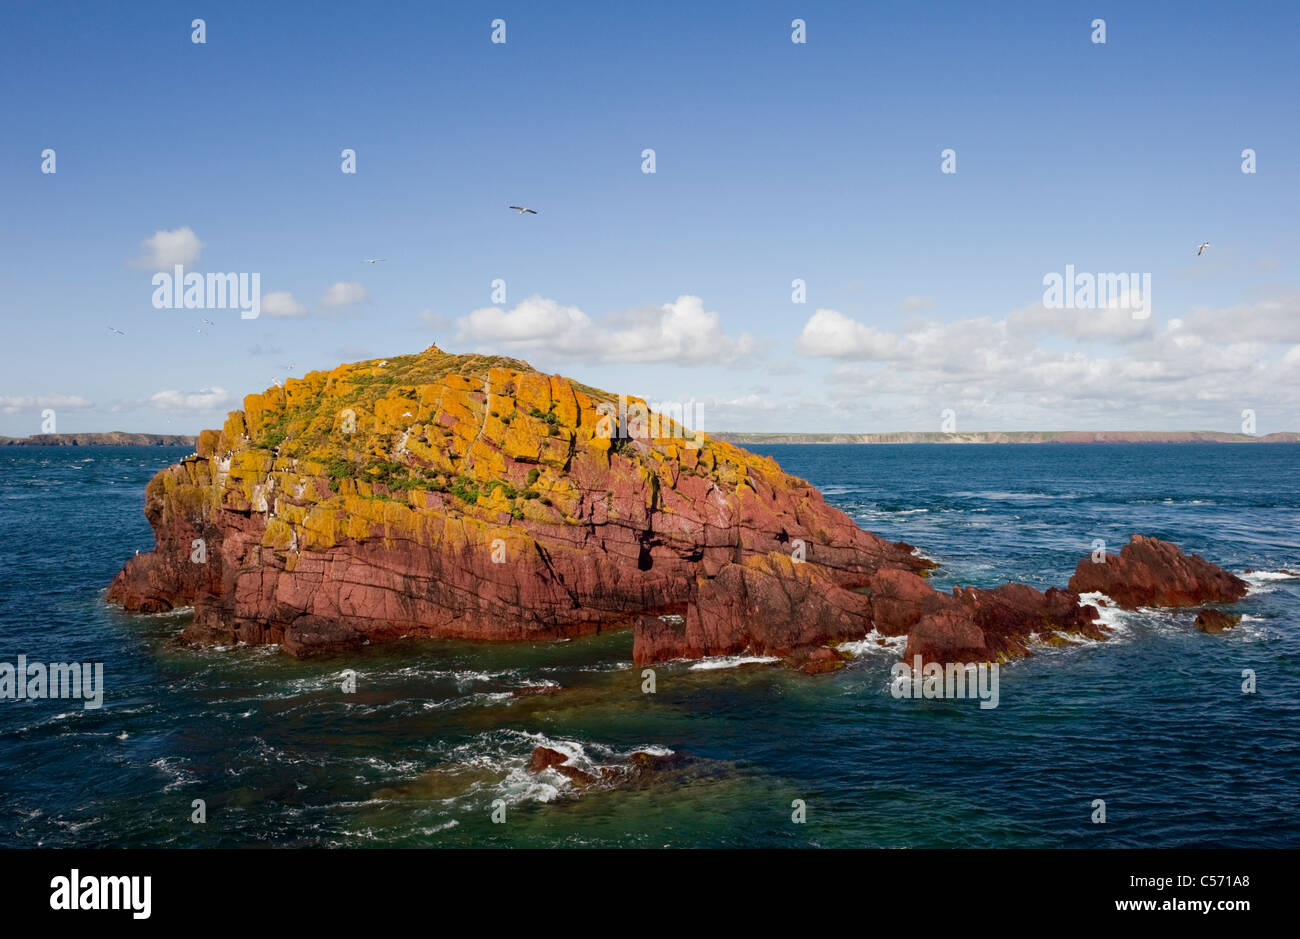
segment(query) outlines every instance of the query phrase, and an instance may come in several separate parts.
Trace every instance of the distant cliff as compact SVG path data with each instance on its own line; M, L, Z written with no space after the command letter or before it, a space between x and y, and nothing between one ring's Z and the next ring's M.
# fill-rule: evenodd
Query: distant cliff
M785 444L1037 444L1062 443L1300 443L1300 433L1282 432L1259 436L1211 431L1041 431L1007 432L987 431L962 433L908 432L869 434L761 433L713 433L711 438L740 445Z
M15 438L0 436L0 446L194 446L197 438L193 436L162 434L116 432L71 434L43 434L20 438Z

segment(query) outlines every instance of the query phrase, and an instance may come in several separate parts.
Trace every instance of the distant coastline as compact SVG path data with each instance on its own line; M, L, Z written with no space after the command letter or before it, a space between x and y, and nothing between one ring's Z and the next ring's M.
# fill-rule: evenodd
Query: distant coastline
M987 431L962 433L908 432L868 434L794 433L712 433L709 437L741 446L763 444L1031 444L1076 443L1116 444L1148 443L1300 443L1300 432L1280 432L1261 436L1210 431L1041 431L1007 432Z
M15 438L0 436L0 446L194 446L197 437L182 435L116 432L69 434L43 434L20 438Z

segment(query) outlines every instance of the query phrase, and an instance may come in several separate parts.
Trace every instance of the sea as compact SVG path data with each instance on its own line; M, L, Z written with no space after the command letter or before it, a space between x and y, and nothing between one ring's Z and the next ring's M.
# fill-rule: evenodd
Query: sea
M1239 627L1218 636L1197 631L1191 610L1104 611L1109 639L1036 646L1032 657L1001 667L998 707L981 709L978 701L896 698L889 689L902 644L864 636L844 670L815 678L754 656L658 664L652 694L632 660L631 632L609 632L588 640L511 644L417 641L368 646L358 652L298 662L273 647L192 648L178 641L191 613L128 614L104 602L106 587L125 561L154 543L142 511L145 483L185 447L0 448L0 661L103 663L103 706L87 710L78 699L0 700L0 844L12 847L645 847L836 848L1037 847L1300 847L1300 576L1300 520L1300 444L1049 445L778 445L753 447L814 484L863 528L911 544L938 563L934 584L1062 586L1099 540L1113 553L1135 532L1166 539L1240 574L1251 583ZM554 748L594 775L640 751L674 756L668 767L629 784L580 787L551 770L534 775L526 765L538 745Z

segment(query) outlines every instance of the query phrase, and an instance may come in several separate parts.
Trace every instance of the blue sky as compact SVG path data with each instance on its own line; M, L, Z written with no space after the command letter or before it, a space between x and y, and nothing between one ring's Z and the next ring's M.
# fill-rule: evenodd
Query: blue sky
M1240 429L1242 410L1256 411L1258 431L1300 430L1300 280L1296 269L1300 9L1293 3L738 4L731 13L685 4L62 4L18 1L0 10L0 184L4 342L0 349L0 435L39 433L42 409L56 410L59 431L197 432L276 379L353 360L439 347L516 355L541 368L656 401L702 402L705 430L938 431L943 409L953 410L958 429ZM200 272L256 272L283 315L153 308L152 267L177 250ZM1043 277L1069 265L1082 272L1149 272L1151 318L1136 322L1125 310L1043 310ZM340 172L342 149L357 151L357 174ZM192 18L206 19L206 44L191 43ZM943 149L956 150L956 174L939 172ZM41 174L43 149L56 150L57 173ZM790 42L794 18L806 21L807 43ZM1257 173L1240 172L1244 148L1256 151ZM494 18L506 20L506 43L490 42ZM806 281L807 303L790 302L794 279ZM1095 18L1106 19L1106 44L1091 42ZM642 173L643 149L655 149L656 173ZM492 303L495 278L506 280L507 301ZM143 243L167 232L161 253ZM510 203L540 210L520 218Z

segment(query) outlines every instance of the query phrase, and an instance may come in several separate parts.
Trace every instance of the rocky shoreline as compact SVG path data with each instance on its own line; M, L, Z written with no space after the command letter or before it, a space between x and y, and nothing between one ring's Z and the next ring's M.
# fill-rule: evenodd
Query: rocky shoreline
M250 395L220 430L203 431L192 455L158 473L146 488L145 513L156 535L156 550L131 558L109 587L109 601L145 613L192 605L196 614L183 639L204 644L272 643L299 657L407 637L439 637L492 641L561 639L631 628L636 664L743 654L777 656L810 674L833 670L844 660L835 645L867 636L907 636L907 657L942 662L1004 661L1028 655L1033 641L1058 634L1105 638L1098 611L1080 595L1100 591L1122 605L1229 604L1245 594L1245 582L1164 542L1138 536L1117 556L1083 559L1066 589L1039 590L1020 584L937 592L925 578L934 565L905 543L891 543L862 530L807 482L784 473L774 461L649 414L646 403L538 372L519 360L447 353L434 346L420 354L344 365Z

